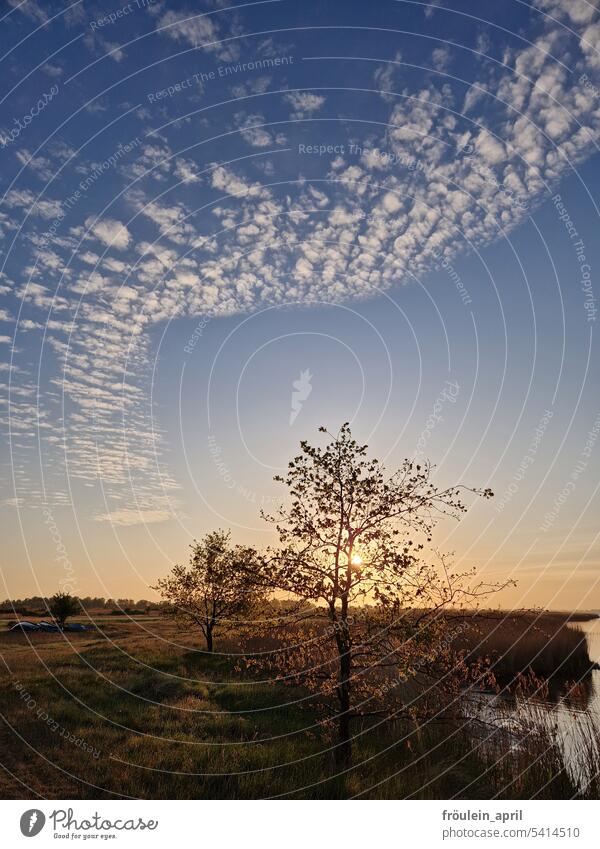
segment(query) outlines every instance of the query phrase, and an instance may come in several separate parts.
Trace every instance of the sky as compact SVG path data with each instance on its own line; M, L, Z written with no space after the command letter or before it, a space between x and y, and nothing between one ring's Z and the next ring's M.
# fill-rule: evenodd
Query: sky
M334 431L346 420L391 472L406 456L431 460L436 482L493 488L493 501L472 500L462 521L439 524L434 543L486 579L518 581L493 604L600 609L598 517L600 475L597 308L600 99L600 13L587 0L501 0L488 4L383 0L377 3L274 0L238 4L139 0L123 5L5 0L2 7L0 274L2 373L2 548L0 597L22 597L66 588L79 595L152 598L149 585L187 555L191 540L216 527L231 528L233 539L263 546L276 540L261 515L284 496L273 478L297 452L300 439L318 442L320 424Z

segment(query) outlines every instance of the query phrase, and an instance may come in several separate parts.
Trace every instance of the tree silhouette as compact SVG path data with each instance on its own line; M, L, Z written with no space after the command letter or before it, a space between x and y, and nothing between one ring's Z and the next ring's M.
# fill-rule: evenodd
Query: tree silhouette
M356 443L346 422L335 436L320 428L331 439L324 448L313 447L303 440L300 454L289 463L287 475L274 478L287 486L292 502L272 516L262 515L276 525L282 548L273 552L268 565L269 585L311 603L313 624L302 623L303 640L298 646L297 632L290 647L260 663L285 666L283 678L303 682L317 693L335 695L338 737L336 751L339 768L345 768L351 763L351 719L373 713L373 702L381 705L390 689L390 680L405 679L438 665L451 649L452 640L443 639L448 627L442 627L441 610L459 607L500 587L480 582L471 588L465 583L474 573L454 573L444 556L436 564L424 561L424 548L438 519L444 516L458 517L465 509L460 497L462 490L491 498L491 489L478 490L460 486L439 489L432 481L432 466L404 460L399 470L388 476L379 460L367 458L367 446Z
M261 599L256 585L262 562L256 551L248 546L230 546L230 532L218 530L205 535L200 542L196 541L192 544L189 566L175 565L168 576L159 580L154 588L168 604L166 613L197 625L203 633L208 653L213 651L214 638L219 628L237 618L249 615Z
M67 592L58 592L49 600L49 605L50 611L62 629L65 625L66 621L69 617L77 614L80 610L80 606L77 599L73 597Z

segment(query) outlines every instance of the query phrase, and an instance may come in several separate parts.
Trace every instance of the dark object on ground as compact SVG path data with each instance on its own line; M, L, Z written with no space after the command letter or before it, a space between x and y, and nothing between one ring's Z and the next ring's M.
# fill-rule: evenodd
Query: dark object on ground
M88 631L88 626L76 623L66 625L61 629L57 624L44 621L37 623L25 621L13 623L9 629L10 632L40 632L47 633L76 632Z

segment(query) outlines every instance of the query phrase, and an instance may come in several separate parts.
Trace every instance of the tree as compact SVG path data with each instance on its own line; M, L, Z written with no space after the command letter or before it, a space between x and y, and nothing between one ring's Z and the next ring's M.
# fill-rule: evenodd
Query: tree
M230 546L230 532L218 530L205 535L203 539L192 544L189 566L175 565L168 577L159 580L154 588L168 604L167 613L198 625L204 636L207 651L212 653L214 638L219 628L238 618L250 615L261 599L256 584L262 565L261 558L252 547L238 545Z
M481 582L470 588L466 582L474 573L454 573L444 556L436 564L424 561L424 548L438 519L444 516L458 517L465 509L460 497L462 490L490 498L493 492L460 486L439 489L432 481L432 466L404 460L399 470L389 476L379 460L367 458L367 446L356 443L346 422L335 436L320 428L331 440L323 449L301 442L301 453L289 463L286 476L274 478L287 486L292 502L272 516L262 514L276 525L282 547L268 559L268 584L311 604L313 624L302 623L303 641L296 634L288 650L269 656L262 664L284 663L286 680L300 680L322 695L334 695L338 737L336 752L340 769L351 763L351 719L373 713L373 701L380 707L392 688L390 682L431 670L452 649L440 614L499 588ZM325 617L328 624L314 624Z
M61 628L64 628L67 618L77 614L80 609L79 601L67 592L57 592L50 600L49 605L51 613Z

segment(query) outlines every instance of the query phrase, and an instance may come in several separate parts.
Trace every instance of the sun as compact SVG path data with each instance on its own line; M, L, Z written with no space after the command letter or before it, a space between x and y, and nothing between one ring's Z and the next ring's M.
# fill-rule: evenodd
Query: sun
M352 565L358 566L362 565L362 559L360 555L356 554L352 556L351 561Z

